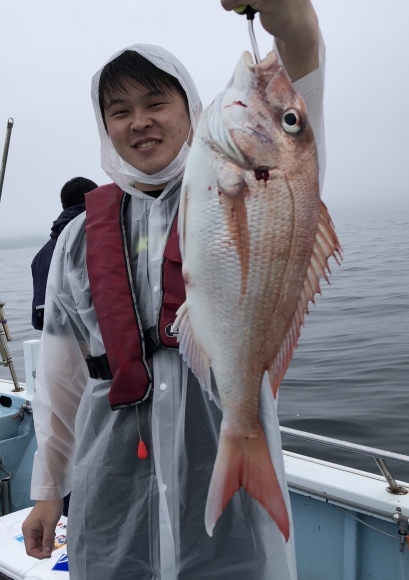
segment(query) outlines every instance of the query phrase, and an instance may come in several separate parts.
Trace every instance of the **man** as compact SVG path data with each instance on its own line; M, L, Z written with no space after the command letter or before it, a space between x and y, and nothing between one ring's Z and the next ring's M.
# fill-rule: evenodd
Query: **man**
M241 489L228 504L210 539L204 527L205 504L216 453L221 414L215 400L210 400L179 356L171 323L181 299L181 267L175 230L181 180L191 137L195 131L201 107L193 81L178 60L161 48L137 44L117 54L93 77L92 96L102 147L102 166L114 182L87 195L87 219L77 219L60 238L50 272L45 323L38 372L38 392L33 403L39 446L33 472L32 497L38 500L23 526L27 553L40 559L50 556L55 527L62 510L62 497L72 489L68 533L70 580L153 580L205 580L292 580L296 578L293 530L287 543L269 515ZM259 9L265 29L277 36L281 58L311 110L311 121L320 139L322 104L322 70L319 66L319 32L316 16L309 0L254 1L254 8ZM280 435L272 396L263 399L263 414L269 421L267 438ZM272 458L289 509L282 456ZM221 0L226 10L241 4L232 0Z
M65 183L61 190L60 197L63 211L54 222L50 234L50 239L39 251L34 258L31 265L33 284L32 323L33 327L37 330L43 331L45 294L48 275L51 261L58 237L69 222L85 210L85 199L84 194L98 187L96 183L84 177L75 177Z

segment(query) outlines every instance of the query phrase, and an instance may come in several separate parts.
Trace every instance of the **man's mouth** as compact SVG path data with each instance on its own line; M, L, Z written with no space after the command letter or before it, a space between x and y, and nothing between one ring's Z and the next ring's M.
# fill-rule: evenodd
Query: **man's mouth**
M146 140L148 141L139 142L132 145L133 148L142 149L154 146L155 145L160 143L160 141L158 140Z

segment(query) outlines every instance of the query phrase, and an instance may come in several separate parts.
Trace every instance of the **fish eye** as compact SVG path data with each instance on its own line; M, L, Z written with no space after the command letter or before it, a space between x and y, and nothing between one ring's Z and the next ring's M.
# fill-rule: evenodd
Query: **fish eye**
M288 133L295 133L299 132L302 128L302 117L299 111L293 108L285 110L281 119L281 123L284 130Z

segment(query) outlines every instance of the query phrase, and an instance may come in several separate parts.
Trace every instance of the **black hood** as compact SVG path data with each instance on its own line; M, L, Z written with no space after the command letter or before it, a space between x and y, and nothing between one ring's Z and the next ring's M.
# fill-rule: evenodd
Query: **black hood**
M53 238L57 238L62 231L70 221L85 211L85 203L66 208L53 223L50 236Z

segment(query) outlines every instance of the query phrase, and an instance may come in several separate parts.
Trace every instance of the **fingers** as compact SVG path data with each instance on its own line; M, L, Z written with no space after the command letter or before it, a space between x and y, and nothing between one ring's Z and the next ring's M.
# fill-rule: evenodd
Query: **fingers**
M51 533L48 528L46 532L41 525L38 527L31 527L31 523L26 520L22 527L26 552L30 556L40 559L49 558L52 552L54 541L54 528Z
M224 9L229 11L232 10L238 6L243 5L241 6L246 5L246 2L243 2L243 0L221 0L221 4Z
M44 524L42 546L42 551L45 558L50 557L53 550L54 545L55 529L55 525Z
M261 12L275 10L275 5L278 3L271 0L265 0L264 2L260 0L248 0L250 1L242 0L221 0L221 4L224 9L228 11L235 10L239 12L243 12L248 4L257 11Z
M22 528L27 555L40 559L50 558L54 545L55 529L62 512L63 504L63 500L48 500L46 501L38 501L24 522Z

